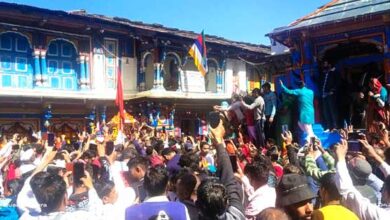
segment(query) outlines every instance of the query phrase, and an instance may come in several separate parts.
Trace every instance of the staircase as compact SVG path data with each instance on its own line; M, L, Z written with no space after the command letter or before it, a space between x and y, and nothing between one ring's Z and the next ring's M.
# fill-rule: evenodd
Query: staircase
M313 124L313 129L314 133L321 142L324 149L327 149L334 144L339 142L340 140L340 136L338 132L325 132L321 124ZM306 133L302 133L300 142L302 146L305 142L305 140L307 135Z

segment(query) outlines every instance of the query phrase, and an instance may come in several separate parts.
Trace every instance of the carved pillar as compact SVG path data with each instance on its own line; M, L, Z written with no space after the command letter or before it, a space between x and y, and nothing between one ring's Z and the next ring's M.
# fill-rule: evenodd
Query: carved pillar
M41 73L40 56L40 51L41 50L37 49L33 51L34 61L34 76L35 86L39 87L42 86L42 77Z
M46 55L46 51L42 50L40 51L41 59L41 68L42 82L42 86L44 87L48 87L49 85L47 70Z
M89 56L86 56L85 59L85 86L86 88L90 88L90 67Z
M80 83L80 87L81 89L85 89L86 87L85 82L86 84L86 78L85 61L85 56L81 55L80 55L79 59L80 71L80 77L79 81Z

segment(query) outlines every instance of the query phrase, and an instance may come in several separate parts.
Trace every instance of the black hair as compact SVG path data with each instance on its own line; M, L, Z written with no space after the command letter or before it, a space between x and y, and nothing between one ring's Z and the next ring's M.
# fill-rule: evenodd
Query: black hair
M334 173L328 172L319 179L319 183L321 187L321 188L325 189L328 194L330 200L340 200L340 194L336 185L336 174Z
M264 88L272 89L271 88L271 84L269 82L265 82L262 86Z
M94 183L94 187L100 199L102 199L106 196L108 196L115 187L115 183L113 181L107 180L99 180Z
M200 158L198 154L194 152L189 152L191 153L182 154L179 160L178 165L182 167L183 168L189 168L193 171L197 171L199 170L199 166Z
M255 94L260 95L261 92L259 88L255 88L252 90L252 94L253 94L257 93Z
M214 179L207 179L201 183L198 189L197 194L197 199L196 204L199 209L201 216L206 219L216 219L224 214L228 205L228 198L227 191L224 185L220 183Z
M170 148L166 148L162 150L161 155L165 157L166 156L170 154L176 152Z
M137 157L139 155L137 151L135 150L137 149L131 148L125 148L120 154L119 160L122 161L129 159L131 159Z
M50 164L47 168L47 172L51 174L58 174L59 176L59 173L63 168L55 166L50 166Z
M149 197L157 196L162 195L165 193L168 184L169 178L167 170L163 167L159 167L150 168L146 173L144 178L144 182L143 184L146 191Z
M146 146L146 155L151 156L153 154L154 148L151 146Z
M30 183L31 188L33 191L41 186L43 182L44 178L52 174L48 173L49 172L40 172L36 174L31 178Z
M35 148L35 153L38 154L42 154L44 152L45 148L42 144L32 144L32 147Z
M246 104L251 105L253 102L253 97L249 96L245 96L243 99L243 100Z
M89 159L93 159L91 158L96 157L96 152L91 150L86 150L88 151L85 151L82 155L80 159L84 159L82 160Z
M203 147L203 146L208 145L210 145L206 142L201 142L200 145L200 149L204 148Z
M7 187L9 191L10 193L11 191L11 196L17 195L19 193L23 186L22 180L18 179L14 179L7 182Z
M186 200L190 199L191 195L193 192L196 186L197 181L195 176L191 173L187 173L179 176L177 182L176 193L179 199L182 200Z
M303 174L303 173L300 167L296 166L292 164L287 164L287 165L283 167L283 173L286 174Z
M32 189L36 199L41 206L41 211L48 214L49 213L56 212L60 206L66 194L66 184L62 177L58 175L50 175L50 174L41 178L40 184L33 188Z
M267 183L270 172L269 162L265 156L261 155L260 155L251 163L246 165L244 172L248 177L263 185Z
M128 161L127 165L129 169L133 168L137 166L139 166L146 171L149 165L149 162L147 158L141 156L137 156L133 158Z

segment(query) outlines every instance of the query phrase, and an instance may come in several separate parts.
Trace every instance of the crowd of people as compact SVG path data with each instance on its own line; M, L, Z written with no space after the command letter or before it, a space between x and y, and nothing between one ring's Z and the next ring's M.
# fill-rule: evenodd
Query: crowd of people
M281 84L284 102L276 109L277 97L267 82L263 87L263 91L256 89L252 92L253 98L233 96L231 106L213 106L218 120L211 122L208 136L172 136L164 130L159 131L144 124L134 126L123 133L115 134L104 123L90 134L84 132L77 134L77 140L69 141L65 135L54 137L53 133L24 136L16 133L11 136L3 135L0 150L0 219L148 219L170 220L183 219L255 219L259 220L316 219L387 219L390 212L390 142L387 127L380 119L372 121L368 132L359 132L350 128L337 130L342 138L339 142L325 149L312 131L311 125L314 121L313 93L301 82L298 89L292 90ZM291 130L291 120L284 113L290 109L294 98L299 108L297 126L308 135L303 145Z
M337 144L325 150L318 139L301 147L295 142L291 131L282 132L283 145L278 146L269 138L263 148L258 148L240 131L235 139L226 139L227 129L221 120L219 125L211 130L208 137L183 137L179 139L162 133L156 133L146 126L132 131L122 144L114 140L107 128L99 135L79 134L78 141L70 145L64 136L56 138L53 145L48 137L33 136L29 138L15 134L8 139L4 138L0 152L1 172L1 200L0 219L280 219L386 219L390 211L390 165L390 144L388 132L383 124L377 124L377 132L380 136L379 141L368 134L356 134L352 131L340 130L343 139ZM357 150L350 147L355 138L361 148Z

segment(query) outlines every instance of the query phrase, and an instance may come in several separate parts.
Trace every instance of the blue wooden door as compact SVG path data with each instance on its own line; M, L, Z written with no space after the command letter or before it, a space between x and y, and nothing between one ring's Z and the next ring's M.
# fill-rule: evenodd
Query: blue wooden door
M62 40L55 40L50 43L47 53L47 76L48 74L49 87L53 89L70 90L78 90L78 74L77 57L77 53L75 47L70 43L66 41Z
M0 86L4 88L32 88L33 83L32 79L33 73L32 56L32 52L31 47L26 37L17 33L12 32L8 32L0 35Z

